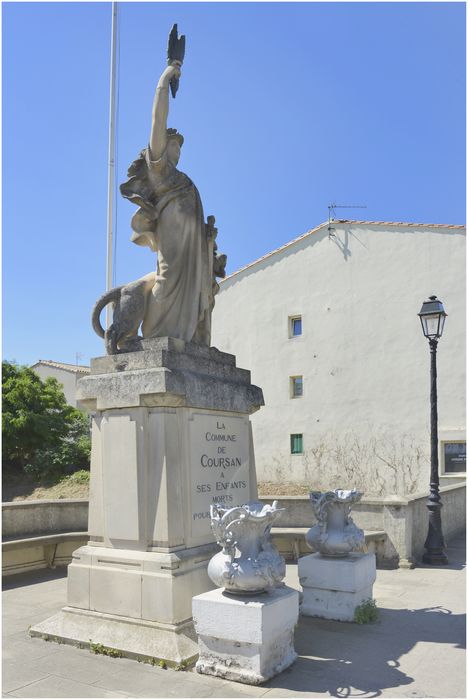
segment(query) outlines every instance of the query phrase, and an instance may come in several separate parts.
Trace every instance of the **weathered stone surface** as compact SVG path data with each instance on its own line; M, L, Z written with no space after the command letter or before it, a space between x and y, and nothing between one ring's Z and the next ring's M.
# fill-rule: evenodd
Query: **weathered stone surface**
M135 244L145 246L158 255L156 270L135 281L110 290L98 300L93 310L92 319L93 328L105 341L107 352L113 354L137 349L140 344L139 327L144 338L171 336L209 346L211 335L211 316L215 296L219 289L216 278L225 276L226 256L217 254L215 216L208 216L206 223L199 193L191 179L177 169L184 137L175 130L167 127L169 104L169 84L174 97L180 77L181 60L172 60L159 79L154 98L152 113L152 125L149 142L128 170L128 181L121 185L121 194L139 207L131 222L133 231L132 240ZM105 331L100 322L100 312L111 302L113 306L113 322Z
M217 348L197 344L170 337L141 339L141 349L134 352L122 353L117 356L104 356L91 359L91 370L92 374L106 373L128 369L145 369L152 366L166 366L170 368L180 367L179 363L184 361L180 356L185 355L197 361L207 361L235 367L235 355L219 351ZM197 363L197 367L203 366Z
M97 413L93 418L89 520L90 541L109 547L124 549L170 551L212 543L214 539L210 525L210 505L216 503L238 505L257 497L254 456L250 422L247 415L186 408L141 408L115 409Z
M162 660L174 665L194 661L198 651L195 634L191 620L179 625L166 625L109 614L92 611L85 612L72 607L64 607L61 611L44 622L32 626L28 633L33 637L41 637L51 641L87 647L91 644L100 644L131 658Z
M68 570L68 605L74 608L112 614L165 624L178 624L191 618L191 597L214 587L207 576L207 565L214 548L210 545L181 550L173 553L132 551L87 545L73 552L73 560Z
M320 553L315 553L299 559L298 566L299 579L303 589L303 598L301 606L301 614L335 620L354 622L354 615L356 607L371 597L376 575L375 554L364 554L354 553L345 558L339 559L324 558Z
M262 390L250 384L250 373L236 368L234 357L209 348L169 338L144 341L142 351L93 359L91 373L78 389L82 405L93 409L89 526L89 544L75 551L69 568L68 609L75 610L75 617L63 616L64 639L76 628L79 641L90 638L100 629L91 613L112 616L112 623L103 627L104 638L109 640L118 622L132 620L135 627L168 626L161 638L162 650L153 656L178 663L177 644L163 641L179 633L177 626L190 622L192 597L214 587L207 574L208 561L217 550L210 524L210 504L238 505L257 498L253 444L249 414L263 403ZM120 631L116 636L118 644L109 644L98 636L92 641L120 648L122 637ZM130 636L124 652L143 653L136 642L133 651ZM195 653L189 644L185 661Z
M103 410L111 408L125 408L137 406L182 406L252 414L264 404L262 389L250 384L250 372L236 367L234 357L218 350L170 338L159 338L144 341L144 350L96 358L91 361L91 374L78 381L77 400L82 407L91 410Z
M83 498L79 499L43 500L15 501L2 503L2 539L17 539L48 534L55 534L61 532L86 531L88 518L88 499Z
M299 592L283 585L270 593L246 597L223 593L222 588L194 597L193 602L193 618L198 639L199 657L196 668L199 673L209 674L244 683L256 685L262 683L289 667L297 657L294 647L294 629L298 619Z
M90 545L78 549L69 568L69 605L57 620L46 621L41 629L58 628L61 639L87 640L125 650L126 654L144 654L139 636L144 628L163 629L169 648L159 632L162 648L155 647L151 655L178 663L192 658L192 646L179 650L180 626L190 622L192 597L212 587L207 575L207 557L214 552L209 510L212 503L238 503L257 498L252 432L248 416L263 404L262 390L250 383L250 372L235 367L235 358L210 347L211 315L218 286L215 278L223 276L227 256L217 255L215 217L205 218L199 194L193 182L177 168L183 136L167 125L170 83L179 80L182 54L174 61L170 50L170 63L159 79L153 103L151 132L148 144L129 168L127 181L121 187L121 194L139 207L132 219L132 241L157 253L157 268L140 279L106 292L96 304L92 316L93 329L104 339L110 357L93 359L89 376L77 388L77 404L93 412L89 524ZM101 310L113 303L113 321L105 331L100 322ZM105 624L95 620L97 615L105 616Z

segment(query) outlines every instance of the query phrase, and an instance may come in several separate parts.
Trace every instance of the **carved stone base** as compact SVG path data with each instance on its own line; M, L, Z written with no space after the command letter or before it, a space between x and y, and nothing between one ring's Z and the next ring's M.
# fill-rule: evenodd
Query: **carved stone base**
M72 564L68 568L68 607L122 616L151 623L156 622L163 624L179 624L191 618L191 599L193 595L211 589L213 585L207 574L207 564L216 547L215 543L170 553L123 550L91 546L84 546L74 552Z
M234 356L166 337L143 341L141 351L92 359L90 374L78 382L77 396L82 406L93 412L88 545L75 551L68 573L68 605L56 618L34 627L33 633L86 644L90 641L122 651L126 656L150 656L177 664L191 659L197 652L191 621L191 598L214 587L207 574L208 561L217 550L210 524L210 504L219 503L239 505L257 496L250 414L263 403L262 391L250 383L250 372L236 367Z
M130 657L154 657L175 665L192 660L197 653L196 640L191 622L191 599L193 595L210 589L213 585L207 576L207 564L217 545L213 544L170 553L123 550L86 545L74 551L72 564L68 567L68 604L59 614L32 628L30 632L33 636L47 635L55 640L74 644L93 643L111 647Z
M196 631L198 635L199 658L195 669L200 673L218 676L234 681L255 685L262 683L289 667L297 657L294 647L294 629L298 619L299 593L291 588L285 586L275 589L272 593L256 595L249 598L224 593L220 588L193 598L193 617Z
M117 615L82 610L66 606L59 613L39 624L34 625L29 632L31 636L53 641L87 648L94 644L102 645L126 657L139 660L164 661L169 666L185 665L195 661L198 651L192 620L176 625L156 623Z

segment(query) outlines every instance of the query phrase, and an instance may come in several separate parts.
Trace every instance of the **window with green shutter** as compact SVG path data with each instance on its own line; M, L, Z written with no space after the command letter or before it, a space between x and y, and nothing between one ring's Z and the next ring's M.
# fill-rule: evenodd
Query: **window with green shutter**
M291 454L303 454L303 434L291 434L290 437Z

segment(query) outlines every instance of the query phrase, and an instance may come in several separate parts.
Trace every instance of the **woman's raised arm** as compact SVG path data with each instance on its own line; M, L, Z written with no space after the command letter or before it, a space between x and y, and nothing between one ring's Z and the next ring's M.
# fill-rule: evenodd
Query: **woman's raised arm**
M174 61L171 65L166 68L160 78L156 90L153 105L151 134L150 139L151 160L157 160L162 156L167 144L167 138L166 133L169 108L169 84L172 77L179 78L181 74L179 61Z

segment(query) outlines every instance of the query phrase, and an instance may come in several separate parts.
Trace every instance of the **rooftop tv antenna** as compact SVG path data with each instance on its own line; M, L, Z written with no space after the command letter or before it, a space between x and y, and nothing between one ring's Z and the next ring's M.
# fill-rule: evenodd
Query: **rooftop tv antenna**
M358 208L363 209L368 207L365 205L339 205L335 203L328 204L328 233L329 237L334 236L334 228L331 224L335 219L336 213L336 209L340 208L343 209L354 209Z

